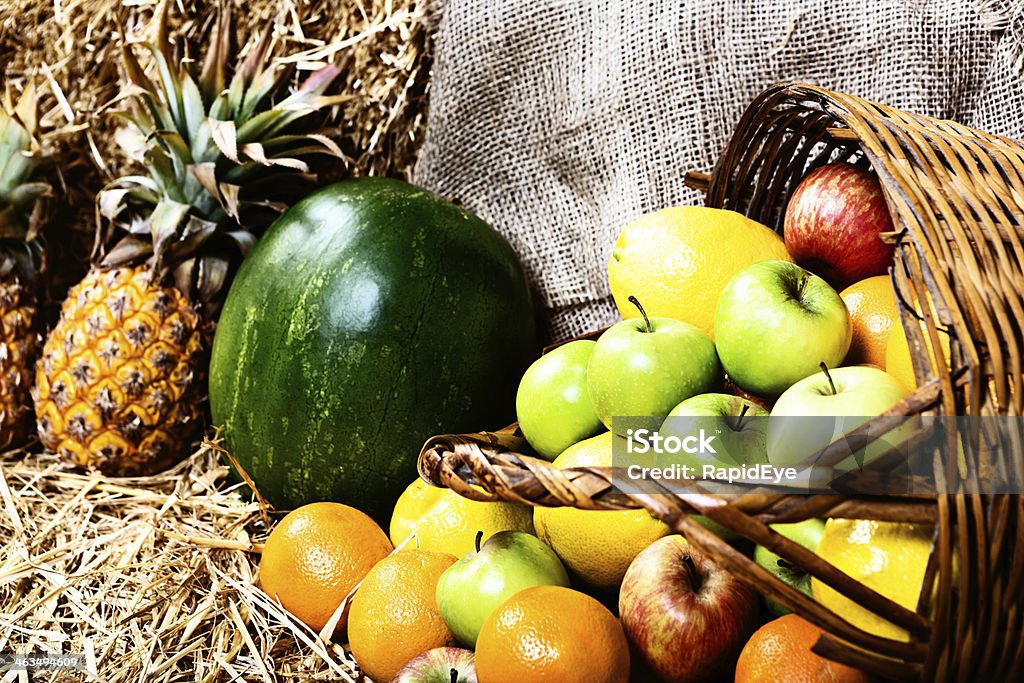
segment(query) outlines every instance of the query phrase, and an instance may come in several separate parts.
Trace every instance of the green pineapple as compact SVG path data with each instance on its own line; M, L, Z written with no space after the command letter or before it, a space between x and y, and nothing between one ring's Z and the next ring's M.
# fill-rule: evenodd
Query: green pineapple
M0 449L22 443L32 432L31 386L32 372L39 346L37 326L37 276L42 265L43 249L40 233L49 215L52 188L46 178L52 166L51 159L38 133L37 94L33 85L28 85L15 104L6 91L0 106Z

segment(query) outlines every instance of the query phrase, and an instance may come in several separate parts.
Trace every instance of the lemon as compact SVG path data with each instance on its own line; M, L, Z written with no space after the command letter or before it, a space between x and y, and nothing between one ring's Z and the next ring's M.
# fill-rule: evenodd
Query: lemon
M611 589L619 585L630 563L642 550L656 540L670 533L669 527L642 509L620 511L584 510L563 507L559 508L535 508L534 521L538 536L552 547L569 569L586 583L596 588ZM571 446L556 458L553 464L559 468L612 465L612 436L609 431Z
M902 325L898 319L894 324L889 335L885 356L885 370L899 381L910 394L918 388L911 358L908 341ZM948 368L950 361L950 353L947 333L939 329L940 344L945 361ZM927 357L932 362L932 344L922 321L921 326L926 348Z
M475 501L462 497L450 489L431 486L420 478L407 487L396 503L390 525L389 534L392 542L396 547L414 532L417 537L405 546L446 553L461 557L474 549L477 531L483 531L483 540L500 531L513 530L534 533L531 507L515 503Z
M930 525L832 518L827 521L823 535L816 551L818 555L853 578L909 609L915 610L919 599L932 543L934 528ZM882 637L907 641L908 635L906 631L855 603L813 577L811 583L812 594L815 599L855 626Z
M720 293L732 277L747 266L759 261L773 259L792 261L780 236L770 229L733 211L701 207L684 206L665 209L642 216L628 225L617 239L608 268L610 289L623 319L638 317L640 312L627 300L630 295L637 297L649 316L674 318L695 325L713 338L715 313Z

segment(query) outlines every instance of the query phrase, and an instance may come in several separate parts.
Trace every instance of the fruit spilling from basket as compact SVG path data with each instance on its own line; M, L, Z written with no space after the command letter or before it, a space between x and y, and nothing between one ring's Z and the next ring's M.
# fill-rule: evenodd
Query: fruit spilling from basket
M72 466L115 476L150 476L183 459L210 422L219 428L206 452L226 453L262 510L292 510L271 525L261 551L259 585L292 617L291 626L345 646L368 679L379 681L563 681L866 680L865 672L902 674L1001 670L999 634L1019 635L1020 564L1007 549L1018 537L1020 509L979 495L893 498L805 496L821 480L807 463L885 414L914 418L926 412L974 417L984 400L995 414L1020 414L1019 323L1014 300L992 315L982 298L1000 299L1020 264L1015 233L997 237L998 268L982 250L988 223L966 236L943 206L962 186L933 176L924 195L900 173L922 171L919 155L892 150L909 119L888 126L882 155L851 113L855 99L803 86L774 86L750 110L772 113L774 143L748 144L765 130L743 124L708 182L707 207L670 207L638 217L609 245L608 285L622 321L539 354L532 293L517 254L495 229L457 204L397 179L366 177L320 187L326 167L348 158L335 141L339 70L325 65L297 79L295 56L280 59L281 43L267 30L239 51L226 4L209 20L204 55L189 59L190 41L169 40L165 2L153 43L125 46L121 145L137 167L99 193L94 259L42 343L37 280L47 272L43 229L59 185L31 83L18 102L0 100L0 289L0 446L25 444L35 414L40 443ZM624 444L650 450L670 439L683 448L640 472L696 471L705 483L761 483L755 470L784 493L731 498L716 489L656 501L642 473L635 493L620 485ZM997 204L1015 220L1013 179L982 162L990 187L989 217ZM947 470L978 467L965 447ZM833 431L802 430L808 418L833 420ZM713 424L713 431L680 432L679 424ZM780 104L781 93L799 102L792 118ZM444 438L472 448L431 451ZM1000 349L1017 377L1000 377ZM808 482L780 484L789 472L808 474ZM942 123L936 139L964 134ZM883 117L899 114L870 104Z
M398 499L391 514L390 541L372 519L341 503L315 503L291 512L273 530L263 552L260 584L295 616L326 638L346 640L363 671L375 681L587 681L663 680L672 682L780 680L866 681L867 675L811 652L821 631L766 597L644 510L590 510L475 501L416 479ZM560 468L611 467L619 416L642 416L655 428L668 417L722 418L721 447L713 459L694 455L693 466L725 467L742 463L794 464L793 450L774 446L768 416L877 416L910 395L916 383L898 315L896 297L886 273L893 249L884 239L893 228L877 181L869 171L849 164L832 164L809 174L789 202L783 239L766 227L730 211L682 206L649 214L628 225L615 244L608 269L612 291L624 319L595 338L564 342L536 360L521 377L515 403L519 428L537 455ZM773 529L904 607L916 608L932 541L931 526L835 518L774 525ZM744 547L762 568L872 634L905 640L905 631L865 610L765 547ZM707 518L700 522L733 543L746 544Z

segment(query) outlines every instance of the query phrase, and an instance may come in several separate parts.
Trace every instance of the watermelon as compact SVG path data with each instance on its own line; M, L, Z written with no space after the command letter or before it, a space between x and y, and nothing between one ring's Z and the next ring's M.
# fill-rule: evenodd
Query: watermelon
M394 179L366 178L340 182L317 191L281 215L244 261L225 301L215 335L210 368L210 405L215 424L222 427L227 447L266 499L280 509L328 499L357 507L383 520L404 488L417 476L416 459L425 440L435 434L498 429L514 421L514 398L519 378L538 350L530 289L514 250L494 229L472 214L420 188Z

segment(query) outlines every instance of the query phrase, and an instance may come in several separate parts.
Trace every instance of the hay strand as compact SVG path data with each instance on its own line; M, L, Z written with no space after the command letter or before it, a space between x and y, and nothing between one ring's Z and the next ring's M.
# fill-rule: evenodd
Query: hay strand
M123 92L120 59L123 44L155 38L159 0L7 0L0 5L0 89L9 85L17 90L32 82L46 85L40 88L41 123L53 132L61 164L64 213L51 229L51 244L60 247L54 255L53 296L58 302L65 289L84 274L94 222L94 197L103 184L128 170L130 163L118 149L114 136L119 123L109 114L110 106ZM435 11L423 0L229 0L237 8L239 45L271 29L279 55L286 55L297 64L296 83L307 72L330 61L343 70L339 104L333 117L340 132L341 163L325 179L332 180L351 175L386 175L409 178L422 136L429 70L428 39ZM169 5L170 40L195 44L207 33L217 0L173 1Z
M217 443L208 442L191 457L169 471L152 477L115 480L68 470L52 454L7 453L0 463L0 651L86 654L86 672L34 673L32 680L133 681L338 680L356 683L356 667L342 647L326 640L296 620L258 587L258 555L268 530L258 502L252 502L244 485L231 483Z

